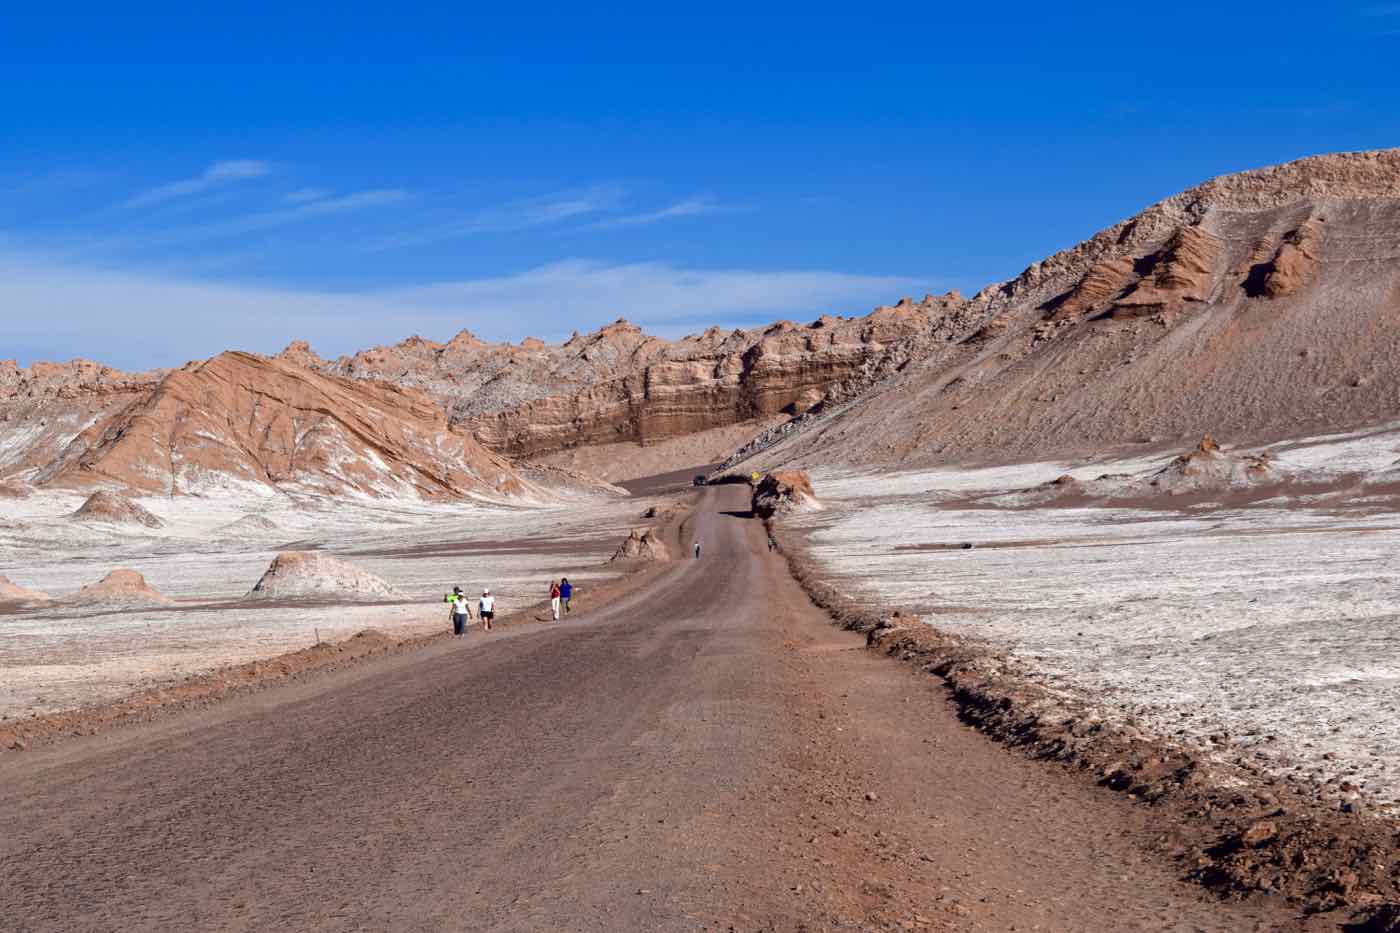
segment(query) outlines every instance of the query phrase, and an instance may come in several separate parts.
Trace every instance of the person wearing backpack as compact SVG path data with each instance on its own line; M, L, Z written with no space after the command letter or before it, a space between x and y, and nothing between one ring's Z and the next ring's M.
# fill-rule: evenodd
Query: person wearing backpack
M550 600L552 616L552 621L558 621L560 617L561 601L561 585L557 582L551 582L550 591Z

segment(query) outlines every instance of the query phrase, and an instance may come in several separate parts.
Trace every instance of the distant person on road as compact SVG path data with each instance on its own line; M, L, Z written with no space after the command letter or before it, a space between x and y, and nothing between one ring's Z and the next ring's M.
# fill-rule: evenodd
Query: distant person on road
M449 597L451 605L450 611L454 637L464 635L465 628L470 619L470 609L468 601L460 586L455 586Z
M571 611L571 600L573 588L567 578L562 578L560 582L559 589L564 611L566 614Z
M694 545L694 554L696 560L700 559L701 555L701 543L697 540Z
M491 631L494 617L494 609L495 599L491 594L491 590L485 589L479 601L479 616L485 631Z
M768 548L770 552L776 550L776 543L774 539L770 533L767 540Z
M561 585L557 582L552 582L550 588L550 598L552 617L552 621L558 621L560 617L561 603Z

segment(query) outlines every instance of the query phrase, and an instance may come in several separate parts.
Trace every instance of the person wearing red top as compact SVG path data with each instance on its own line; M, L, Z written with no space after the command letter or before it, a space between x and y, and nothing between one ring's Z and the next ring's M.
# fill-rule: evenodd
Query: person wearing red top
M556 581L551 583L550 590L550 598L552 615L553 621L558 621L560 617L561 599L561 591L559 583Z

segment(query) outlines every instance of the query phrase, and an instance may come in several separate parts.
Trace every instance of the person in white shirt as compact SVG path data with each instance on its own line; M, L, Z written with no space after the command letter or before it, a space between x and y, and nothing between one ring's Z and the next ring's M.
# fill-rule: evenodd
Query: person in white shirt
M489 589L483 591L482 595L479 601L479 615L484 631L491 631L494 617L494 606L495 600Z
M470 618L469 601L458 586L452 594L452 614L453 632L456 637L464 634L465 628Z

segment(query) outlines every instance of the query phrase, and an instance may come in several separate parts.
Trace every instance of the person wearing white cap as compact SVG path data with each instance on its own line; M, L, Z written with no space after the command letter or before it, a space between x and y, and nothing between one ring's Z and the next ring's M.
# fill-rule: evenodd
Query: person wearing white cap
M485 631L491 631L494 617L494 606L495 600L489 589L485 589L479 601L479 616Z

